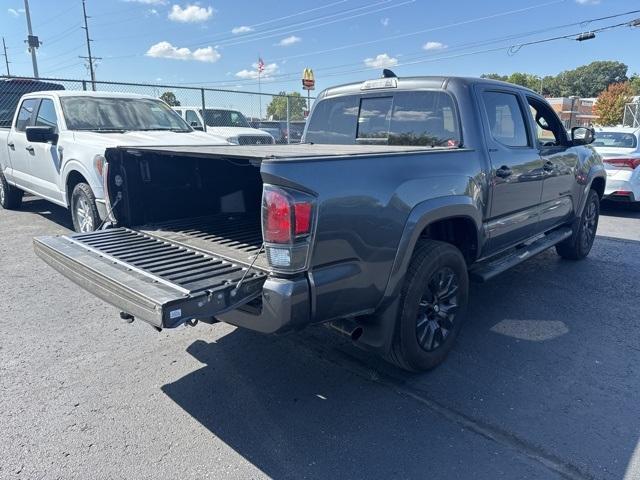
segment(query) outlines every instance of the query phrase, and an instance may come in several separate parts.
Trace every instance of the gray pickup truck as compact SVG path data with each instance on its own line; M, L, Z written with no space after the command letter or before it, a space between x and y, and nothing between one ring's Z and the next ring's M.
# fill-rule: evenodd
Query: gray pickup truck
M350 335L357 344L377 352L400 367L412 371L430 369L446 358L465 319L470 280L484 281L553 246L561 257L576 260L587 256L594 240L606 178L601 159L591 146L593 131L576 127L569 135L545 99L528 89L489 80L447 77L396 78L388 77L326 89L316 101L300 145L235 146L133 147L107 149L104 179L111 227L98 232L35 238L35 250L42 259L82 287L120 309L123 320L141 319L160 329L186 324L223 322L265 333L282 333L328 322Z

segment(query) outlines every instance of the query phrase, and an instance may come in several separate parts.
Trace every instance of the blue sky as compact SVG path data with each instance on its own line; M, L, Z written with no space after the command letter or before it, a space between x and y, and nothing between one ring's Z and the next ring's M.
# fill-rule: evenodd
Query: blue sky
M261 91L299 90L302 68L311 67L316 73L318 88L379 76L381 67L390 66L399 75L443 74L478 75L491 72L506 73L525 71L541 75L551 74L596 60L619 60L629 65L631 73L640 71L640 28L620 28L598 34L597 38L583 43L567 40L524 47L515 56L506 53L511 44L579 32L640 17L640 13L630 16L586 24L553 28L594 18L640 9L639 0L496 0L484 2L472 0L331 0L327 2L215 0L184 1L162 0L87 0L94 55L101 57L97 70L97 79L172 84L203 84L236 89L257 90L255 64L259 55L267 63ZM34 32L44 42L38 53L41 76L65 78L89 78L79 55L86 55L82 17L81 0L30 0ZM31 63L23 42L26 37L26 24L22 0L1 0L0 34L5 37L13 75L31 75Z

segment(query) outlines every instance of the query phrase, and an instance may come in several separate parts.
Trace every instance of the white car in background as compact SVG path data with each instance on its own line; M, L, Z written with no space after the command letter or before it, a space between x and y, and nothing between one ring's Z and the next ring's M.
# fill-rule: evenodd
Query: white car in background
M203 130L206 123L206 133L212 134L226 139L229 143L241 145L250 145L275 144L275 139L271 134L263 130L252 128L244 115L240 112L236 110L217 108L208 108L204 110L204 117L203 119L202 108L189 106L171 107L182 116L185 121L192 127L199 130Z
M634 204L635 209L640 209L640 127L602 127L596 129L595 140L592 144L603 159L607 172L607 179L604 199Z
M108 165L105 151L110 147L214 145L230 145L222 138L194 130L164 102L150 96L101 92L54 90L24 94L19 102L10 127L0 129L0 207L14 210L21 206L24 191L70 209L75 231L89 232L97 229L110 218L110 207L103 174Z

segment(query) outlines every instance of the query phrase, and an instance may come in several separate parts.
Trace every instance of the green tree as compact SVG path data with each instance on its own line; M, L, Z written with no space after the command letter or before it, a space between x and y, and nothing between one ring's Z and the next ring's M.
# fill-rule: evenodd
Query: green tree
M634 92L632 87L629 82L611 84L604 92L599 95L593 111L598 117L598 123L603 126L613 126L621 124L623 120L625 104L630 102Z
M508 80L508 76L498 75L500 74L495 73L491 73L489 74L485 74L481 75L481 78L491 79L492 80L506 81Z
M178 101L174 93L170 91L168 91L163 93L160 97L161 101L162 100L170 106L179 106L181 105L180 101Z
M546 76L542 78L533 74L518 72L505 76L493 73L482 75L482 78L487 78L505 81L524 86L536 91L542 90L542 94L555 97L576 95L582 97L596 97L610 85L616 83L628 81L627 74L628 68L626 64L615 61L596 61L572 70L564 71L555 76Z
M281 91L278 96L274 96L272 100L267 107L267 116L276 120L286 120L287 116L287 95L289 98L289 102L290 114L289 119L292 121L299 121L304 120L304 112L307 108L307 100L298 92L286 93L285 91Z
M602 92L606 90L609 85L616 83L626 82L628 79L626 75L628 68L626 64L615 61L596 61L586 65L581 66L575 69L562 72L558 75L560 86L560 96L567 96L576 95L582 97L596 97Z
M630 79L630 83L634 92L634 95L640 95L640 74L635 73Z

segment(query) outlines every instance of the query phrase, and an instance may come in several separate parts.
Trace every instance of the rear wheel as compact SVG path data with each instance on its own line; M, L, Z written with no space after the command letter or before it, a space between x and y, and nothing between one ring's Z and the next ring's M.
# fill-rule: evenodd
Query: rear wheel
M71 213L75 232L84 233L91 232L97 229L100 224L100 219L97 208L94 195L89 185L85 183L79 183L74 187L71 198Z
M0 171L0 206L5 209L11 210L21 208L24 192L8 183L3 173Z
M589 253L594 242L599 220L600 202L598 193L592 189L589 192L583 212L578 224L571 236L556 246L556 251L562 258L574 260L579 260L585 258Z
M392 348L387 359L404 370L413 371L428 370L440 364L452 348L458 335L465 315L468 298L468 276L466 263L460 251L452 245L442 242L430 240L424 240L419 242L414 253L406 276L401 298L401 308L396 324Z

